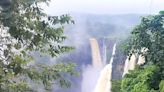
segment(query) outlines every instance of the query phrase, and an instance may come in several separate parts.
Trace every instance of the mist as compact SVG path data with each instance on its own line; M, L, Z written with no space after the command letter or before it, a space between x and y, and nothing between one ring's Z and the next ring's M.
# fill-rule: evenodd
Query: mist
M53 92L93 92L96 85L95 85L100 75L100 72L102 68L94 68L92 65L92 53L89 39L92 38L96 38L100 47L99 46L101 57L102 58L103 58L102 53L103 55L103 44L104 38L108 39L104 41L107 45L107 60L109 64L109 62L112 55L112 49L114 44L116 40L121 40L125 39L129 36L130 32L133 28L133 27L139 23L140 19L143 15L128 14L122 15L104 15L86 14L82 14L74 13L70 15L72 16L72 17L76 24L72 24L65 26L65 34L67 37L65 44L75 47L75 50L74 50L67 54L62 55L57 61L70 61L77 64L77 69L80 73L80 77L71 78L72 84L71 88L66 89L58 88ZM114 61L113 63L115 67L113 69L118 68L117 64L124 62L123 60L119 59L114 58L115 63ZM114 72L118 74L111 75L117 78L119 78L118 69L117 73L115 70Z
M163 82L161 74L162 67L160 66L163 64L156 61L162 61L162 46L160 48L162 36L158 34L162 34L163 24L162 25L164 11L159 11L164 9L163 0L113 0L69 0L37 0L27 0L23 1L15 0L1 0L0 3L1 29L1 34L0 36L2 44L0 48L0 59L2 62L2 81L4 79L4 90L10 90L10 86L13 86L12 90L17 88L14 83L17 83L17 76L18 78L18 82L24 81L28 83L29 87L37 91L42 92L48 91L55 92L112 92L112 88L124 90L124 84L126 85L125 89L130 90L129 85L134 78L131 79L125 74L129 74L134 70L142 70L134 73L137 76L143 73L148 74L144 76L140 76L143 82L143 83L140 82L137 84L138 80L136 76L136 83L132 83L132 90L140 88L139 84L143 84L149 81L156 79L156 75L150 72L146 73L150 69L146 67L152 64L160 68L160 79L154 82L145 84L143 87L148 88L152 88L146 86L152 86L153 91L162 89L159 87ZM72 63L76 65L74 69L76 71L81 75L75 77L72 71L72 66L64 67L60 65L56 67L49 67L58 63L67 64ZM122 43L128 45L129 52L125 54L125 49ZM63 81L59 81L58 77L62 79L64 76L64 79L70 82L71 86ZM65 48L62 46L69 46L74 48L72 51L68 52L67 47ZM12 85L6 85L5 83L10 83L10 79ZM151 31L157 30L160 31L156 33ZM61 25L61 29L55 29ZM132 38L129 42L126 38ZM149 78L147 77L151 77L151 73L155 77ZM22 85L21 89L26 89ZM29 64L26 60L31 61ZM38 80L38 84L34 83ZM130 43L131 40L135 43ZM52 89L50 85L52 82ZM52 69L56 68L60 70ZM56 73L56 76L52 75ZM123 81L127 77L128 79ZM45 89L47 85L48 89ZM152 71L155 72L153 69L152 67ZM64 87L65 85L69 87Z

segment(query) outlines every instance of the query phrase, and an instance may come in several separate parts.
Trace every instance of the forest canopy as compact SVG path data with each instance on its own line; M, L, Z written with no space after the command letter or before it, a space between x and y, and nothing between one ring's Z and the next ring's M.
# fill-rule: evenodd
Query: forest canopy
M127 74L124 77L121 81L121 85L116 88L121 87L121 92L163 92L163 88L164 72L164 29L164 14L162 10L158 15L152 15L145 17L143 17L140 24L136 26L132 32L131 31L131 35L128 40L125 46L125 52L127 53L131 53L128 55L132 55L133 53L137 53L137 55L141 55L145 57L145 64L140 66L138 66L133 70L132 70ZM144 47L148 49L148 50L147 54L143 54L140 50Z

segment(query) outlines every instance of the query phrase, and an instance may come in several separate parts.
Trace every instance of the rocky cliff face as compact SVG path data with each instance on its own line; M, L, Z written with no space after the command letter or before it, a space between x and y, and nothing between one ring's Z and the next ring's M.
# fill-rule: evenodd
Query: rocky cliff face
M114 56L113 67L112 71L113 69L112 74L112 79L117 80L122 78L122 76L124 69L124 65L126 58L126 54L125 56L122 50L122 49L119 48L119 46L117 46L115 58Z

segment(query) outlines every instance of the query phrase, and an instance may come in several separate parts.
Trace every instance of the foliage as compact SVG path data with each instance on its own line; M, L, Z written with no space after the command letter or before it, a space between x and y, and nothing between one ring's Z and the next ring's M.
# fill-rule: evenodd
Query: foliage
M69 15L54 16L50 16L43 12L43 10L40 5L46 3L48 6L49 0L0 0L0 26L1 30L0 41L1 41L0 46L1 55L0 56L0 92L29 92L38 91L30 86L32 82L39 85L43 84L46 90L50 90L54 82L54 81L58 83L62 86L70 86L69 82L63 78L67 74L72 75L76 75L76 72L74 70L75 64L58 64L47 66L45 65L35 64L31 52L37 51L42 55L49 55L52 57L56 57L63 53L68 52L74 48L67 46L61 44L66 38L63 33L64 33L64 24L74 23Z
M160 92L164 92L164 81L163 79L160 83L159 89L160 87Z
M155 74L158 73L159 69L155 66L151 65L152 66L149 66L145 68L137 68L134 70L130 71L130 73L126 75L124 79L122 80L121 89L122 92L150 92L150 91L155 89L153 89L153 85L154 85L158 84L156 82L157 75Z
M112 90L111 88L112 92L121 92L121 80L112 80Z
M161 14L144 17L143 17L140 24L135 27L131 34L130 38L125 46L125 49L127 53L131 53L128 55L130 55L133 53L138 53L136 54L141 55L145 56L146 62L144 65L126 75L122 82L122 86L121 87L123 92L153 92L159 90L159 85L160 81L164 79L164 56L164 17L163 12L161 12L159 13ZM142 53L141 50L144 47L148 49L148 50L147 54ZM159 67L157 69L152 67L153 64L155 67Z
M164 61L164 59L162 58L164 54L164 41L163 43L164 36L163 38L164 34L164 30L163 26L164 20L163 18L164 16L160 14L158 15L150 16L142 18L142 20L140 24L141 25L136 26L136 28L132 31L132 35L127 46L129 52L131 49L135 50L136 53L141 54L142 54L141 52L141 48L145 47L148 48L149 51L147 57L146 55L147 59L147 60L149 63L153 63L158 65L162 65L163 62L161 61Z

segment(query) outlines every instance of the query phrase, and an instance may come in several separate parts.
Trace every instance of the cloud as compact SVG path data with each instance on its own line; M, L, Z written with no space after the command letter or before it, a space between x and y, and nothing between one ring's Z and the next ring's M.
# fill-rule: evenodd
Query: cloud
M87 13L102 14L119 14L136 13L147 13L145 14L152 13L158 13L159 11L164 9L163 0L52 0L51 4L50 2L50 7L45 8L47 12L47 13L54 14L70 13L73 12Z

